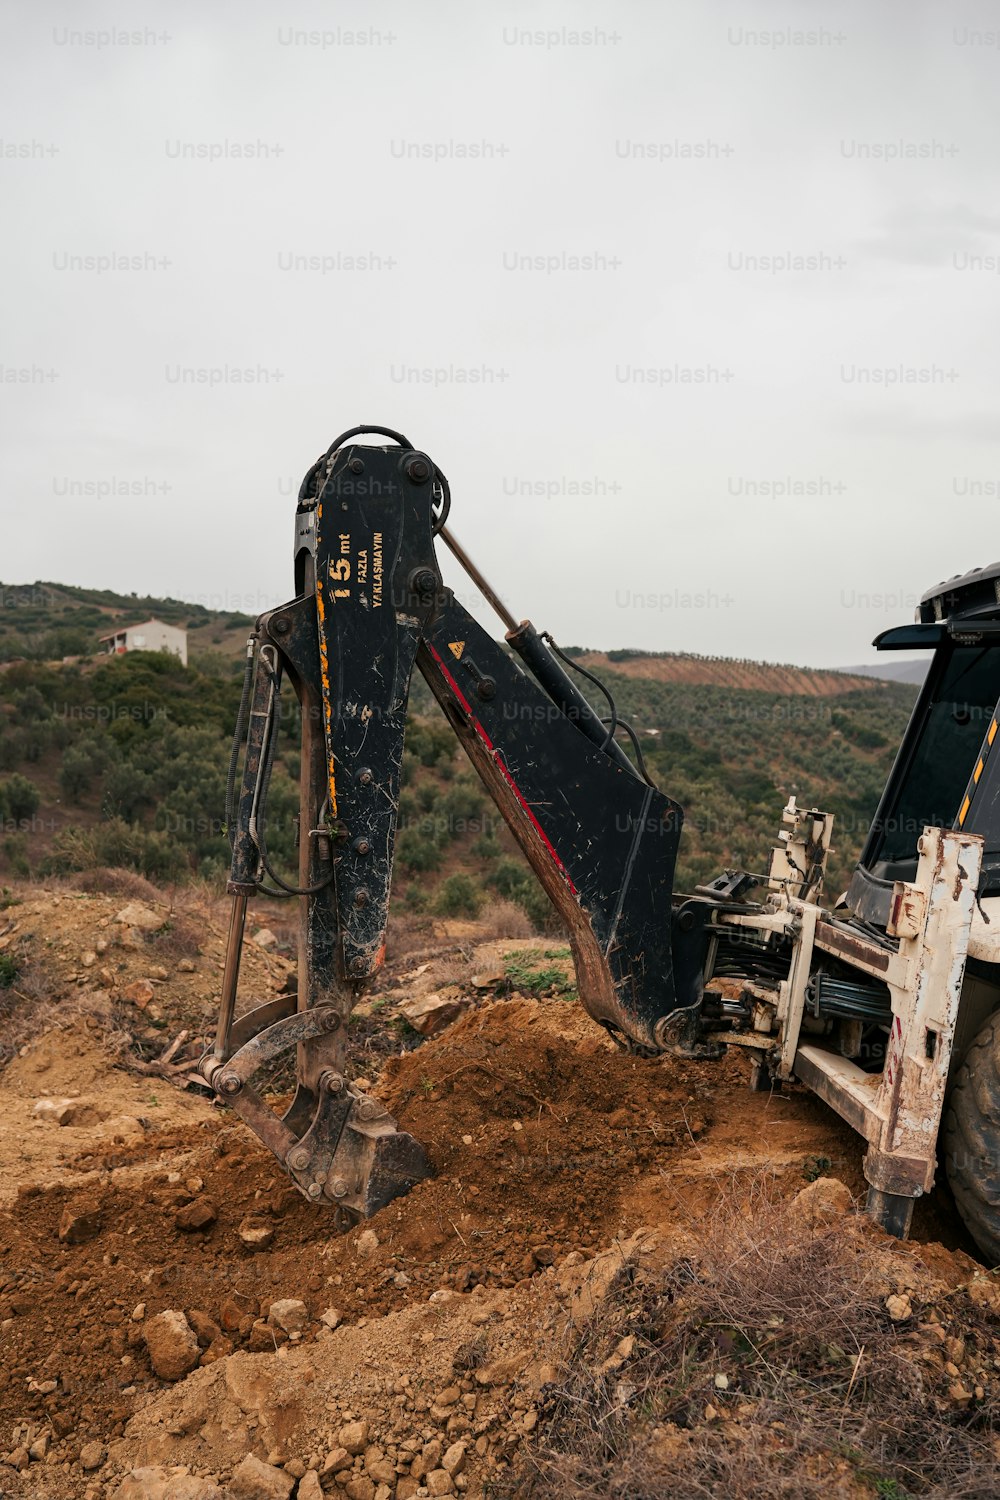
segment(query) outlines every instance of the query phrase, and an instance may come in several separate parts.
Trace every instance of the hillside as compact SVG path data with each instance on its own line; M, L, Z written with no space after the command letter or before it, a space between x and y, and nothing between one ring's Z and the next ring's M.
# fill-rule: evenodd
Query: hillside
M844 673L851 673L880 680L900 682L920 686L925 680L932 656L926 651L921 657L912 660L906 659L901 660L893 653L884 653L877 663L843 668Z
M0 819L0 875L28 877L119 864L157 880L225 879L229 851L222 827L225 779L248 617L173 601L38 584L20 590L0 585L7 609L0 613ZM732 863L762 870L787 796L835 811L838 818L830 888L846 883L914 699L912 687L831 673L716 659L576 651L577 660L599 667L622 715L636 727L651 773L687 811L677 884L688 889ZM548 906L425 688L415 684L405 764L395 893L412 909L471 916L491 897L519 902L537 926L548 920ZM299 732L293 713L283 717L269 816L270 848L286 869L293 858ZM190 667L164 654L94 655L101 634L151 615L189 627Z
M137 624L153 616L188 631L189 652L193 656L230 655L240 649L253 622L250 614L212 609L202 604L152 596L120 595L108 590L92 590L37 580L33 585L0 584L0 664L19 659L49 661L71 656L89 656L100 650L99 638L127 625Z
M610 669L624 676L664 683L681 683L785 694L798 697L829 697L856 690L871 689L868 673L812 669L786 664L775 664L746 659L704 656L690 653L658 653L627 649L598 652L578 648L570 653L581 665L601 676Z

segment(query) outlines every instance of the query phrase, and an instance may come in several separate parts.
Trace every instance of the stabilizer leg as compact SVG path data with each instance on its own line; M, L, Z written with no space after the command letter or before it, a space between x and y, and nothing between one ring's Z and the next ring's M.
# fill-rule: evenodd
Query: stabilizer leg
M900 1239L908 1238L915 1200L911 1197L882 1191L870 1186L867 1194L866 1211L871 1218L890 1235Z

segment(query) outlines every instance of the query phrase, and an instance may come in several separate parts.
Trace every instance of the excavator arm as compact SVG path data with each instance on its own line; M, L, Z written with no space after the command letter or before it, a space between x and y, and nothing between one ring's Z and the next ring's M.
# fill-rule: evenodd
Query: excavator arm
M347 1024L352 1008L384 959L409 690L413 669L420 671L565 926L572 949L581 1004L619 1043L645 1054L719 1055L721 1044L704 1040L700 1013L710 905L698 900L675 903L671 894L683 813L623 751L613 703L603 718L564 668L572 665L529 621L516 622L447 529L450 487L432 460L391 429L356 428L338 438L302 481L296 518L294 600L261 616L248 644L245 684L233 752L227 813L232 850L232 916L216 1042L201 1064L204 1077L269 1147L306 1197L335 1205L345 1222L368 1216L431 1172L422 1149L373 1098L351 1087L345 1075ZM298 991L248 1008L236 1003L247 901L261 891L298 901ZM281 717L283 687L296 696L302 727L298 868L293 877L276 871L267 844L267 795ZM483 630L441 581L436 542L447 544L506 626L504 646ZM254 1075L295 1049L297 1091L281 1117L266 1104ZM370 433L384 439L374 445L353 441Z

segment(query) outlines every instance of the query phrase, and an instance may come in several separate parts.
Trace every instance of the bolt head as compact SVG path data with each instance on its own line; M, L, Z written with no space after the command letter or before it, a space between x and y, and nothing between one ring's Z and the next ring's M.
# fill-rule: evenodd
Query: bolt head
M231 1096L240 1092L243 1086L243 1082L237 1075L229 1073L230 1074L223 1074L216 1084L217 1090L226 1095Z
M341 1178L335 1178L327 1183L327 1191L329 1195L335 1198L342 1198L346 1196L349 1190L347 1182Z
M349 462L348 467L351 472L358 475L364 471L364 463L359 457L353 457Z
M288 1159L288 1163L294 1170L302 1170L308 1165L309 1159L309 1154L307 1149L301 1148L290 1152Z
M415 483L425 483L431 476L431 467L427 459L416 455L408 461L405 467L405 473L410 480Z

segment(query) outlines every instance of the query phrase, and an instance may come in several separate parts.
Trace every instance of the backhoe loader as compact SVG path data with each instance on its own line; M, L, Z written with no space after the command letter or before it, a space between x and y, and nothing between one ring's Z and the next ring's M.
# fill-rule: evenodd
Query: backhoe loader
M583 1008L619 1045L645 1057L718 1058L728 1047L745 1049L754 1088L795 1080L813 1090L863 1138L868 1212L894 1235L907 1234L915 1200L933 1187L939 1155L960 1215L989 1261L1000 1262L1000 565L969 572L927 592L912 623L882 633L878 649L932 652L928 671L847 893L824 905L823 882L834 822L830 813L789 803L762 873L730 869L686 894L673 889L684 812L647 775L637 737L604 688L529 621L514 618L449 530L450 485L435 462L392 429L357 427L340 436L304 476L295 515L294 598L260 616L250 640L228 787L232 912L217 1034L200 1067L206 1080L261 1138L305 1196L328 1205L341 1227L373 1214L432 1170L420 1144L345 1076L347 1024L354 1003L383 962L410 680L419 670L567 931ZM247 902L261 891L297 901L299 917L297 992L241 1010L237 995ZM267 848L267 798L285 684L299 702L302 742L297 872L278 873ZM482 628L442 582L436 547L448 547L504 625L503 644ZM260 1072L295 1049L297 1090L281 1116L265 1103Z

